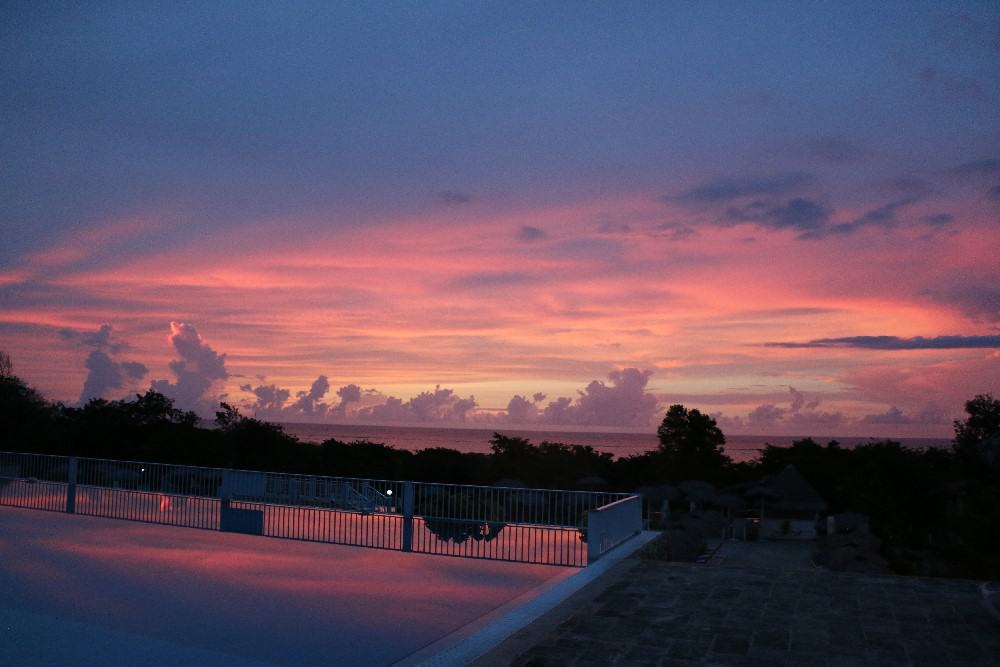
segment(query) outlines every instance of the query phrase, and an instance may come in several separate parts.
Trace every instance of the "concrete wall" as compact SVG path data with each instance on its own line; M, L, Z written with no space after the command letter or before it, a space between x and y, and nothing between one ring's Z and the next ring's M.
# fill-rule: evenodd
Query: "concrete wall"
M627 539L642 531L642 505L640 496L632 496L588 512L588 530L587 534L588 554L588 564L595 562L605 553Z

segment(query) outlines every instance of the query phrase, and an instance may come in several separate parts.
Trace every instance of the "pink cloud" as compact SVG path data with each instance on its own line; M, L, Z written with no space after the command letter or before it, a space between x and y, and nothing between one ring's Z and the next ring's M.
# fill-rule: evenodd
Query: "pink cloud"
M891 237L874 228L809 244L779 230L745 244L746 230L703 225L681 243L663 236L662 225L694 225L685 213L644 195L495 213L460 206L402 218L367 221L365 228L323 227L320 219L279 220L91 265L67 259L47 266L46 286L66 292L66 299L16 305L0 314L0 323L15 327L92 329L106 321L128 332L137 358L177 393L179 361L189 375L185 401L236 392L247 376L265 375L270 385L290 391L281 408L306 397L317 417L326 398L309 398L318 374L377 389L405 404L431 382L440 382L463 397L474 394L478 407L504 411L513 395L538 391L557 397L617 367L658 369L649 387L658 393L717 394L750 378L774 384L828 383L832 392L854 392L853 397L796 418L833 421L837 412L855 419L895 404L912 411L916 401L898 402L866 392L853 375L863 367L883 365L883 355L846 350L766 349L762 342L881 335L902 337L984 333L983 324L950 298L959 275L988 276L1000 233L967 208L947 206L965 232L927 240L917 228L901 227ZM213 341L226 355L205 366L165 347L154 323L180 319L211 327ZM10 339L27 378L44 378L43 390L62 398L82 382L82 369L55 374L24 351L37 335ZM991 390L991 380L923 387L924 399L959 408L965 389ZM527 244L513 237L526 226L546 233ZM747 414L763 401L724 406L726 414ZM855 219L871 206L839 209L837 219ZM610 238L602 230L610 218L629 229ZM557 403L546 418L540 404L537 419L556 419ZM962 357L948 353L935 357L937 364ZM925 215L917 202L911 215Z

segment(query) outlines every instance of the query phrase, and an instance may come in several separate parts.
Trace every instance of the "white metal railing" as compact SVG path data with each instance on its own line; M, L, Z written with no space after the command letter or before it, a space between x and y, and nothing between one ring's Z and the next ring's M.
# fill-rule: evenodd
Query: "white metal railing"
M217 530L231 530L287 538L481 558L580 566L597 558L631 531L632 511L614 508L635 498L629 494L430 483L276 473L143 462L0 452L0 504ZM602 548L594 552L593 538L600 534ZM612 525L619 520L629 522L627 528Z

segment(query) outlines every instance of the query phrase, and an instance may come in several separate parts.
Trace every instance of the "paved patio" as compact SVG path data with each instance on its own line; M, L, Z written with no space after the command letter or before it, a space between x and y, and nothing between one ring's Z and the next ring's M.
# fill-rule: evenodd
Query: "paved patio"
M480 666L506 664L523 666L588 665L817 665L825 667L860 665L897 666L1000 665L1000 628L981 607L974 581L834 573L811 566L808 544L756 543L725 543L707 565L628 559L607 575L603 589L584 590L477 662Z

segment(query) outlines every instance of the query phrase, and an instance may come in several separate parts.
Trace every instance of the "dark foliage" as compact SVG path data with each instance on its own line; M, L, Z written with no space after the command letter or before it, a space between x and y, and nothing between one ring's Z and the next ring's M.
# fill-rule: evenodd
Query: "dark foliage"
M732 462L724 452L725 438L714 419L696 409L689 410L682 405L675 404L669 408L657 431L659 442L659 452L662 457L662 465L677 479L699 479L716 478Z
M832 513L857 512L869 515L872 530L881 540L883 554L898 573L1000 579L1000 415L1000 402L987 395L976 396L966 404L968 419L956 422L953 449L913 450L887 440L846 449L833 442L823 446L808 438L786 448L767 446L756 461L733 464L723 451L725 439L712 417L679 405L671 406L659 428L659 450L617 459L586 446L546 442L536 445L525 439L494 433L489 454L465 453L436 447L414 452L370 442L345 443L332 439L318 445L300 442L279 426L241 415L234 407L221 403L213 429L201 426L193 413L177 410L170 399L151 391L127 401L93 400L79 408L50 403L13 374L0 375L0 422L5 450L329 475L486 485L503 484L545 488L601 488L621 490L690 479L704 479L719 487L755 480L793 464L826 500ZM456 541L492 539L503 527L501 523L473 524L435 522L429 527L442 538Z
M995 474L1000 466L1000 400L995 399L989 394L976 396L965 404L965 409L969 417L964 421L956 420L954 424L955 430L954 451L970 474Z

